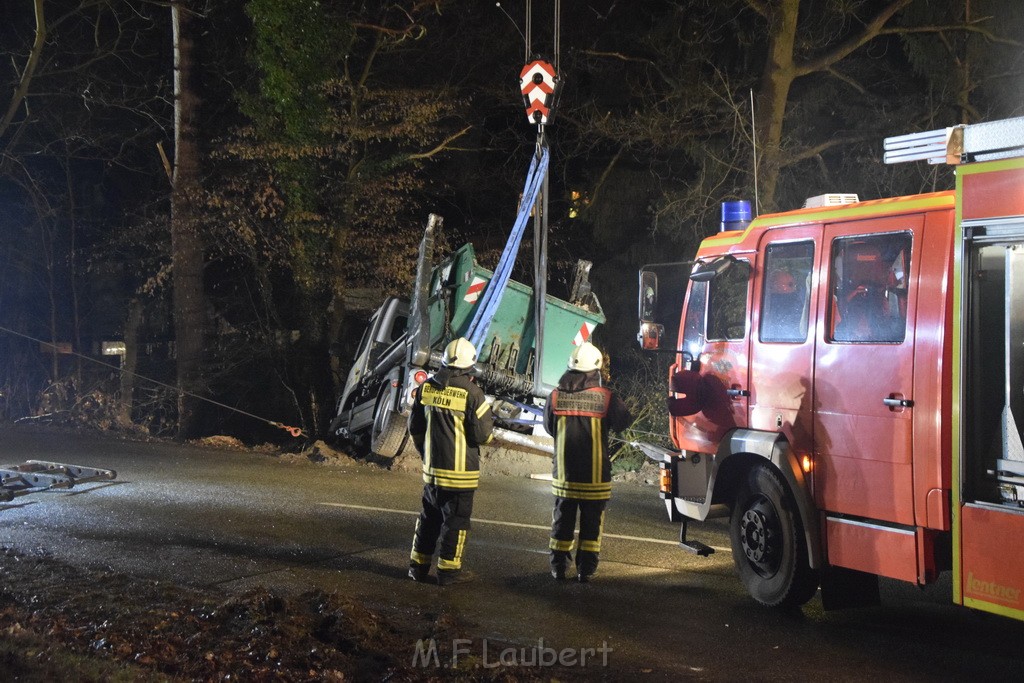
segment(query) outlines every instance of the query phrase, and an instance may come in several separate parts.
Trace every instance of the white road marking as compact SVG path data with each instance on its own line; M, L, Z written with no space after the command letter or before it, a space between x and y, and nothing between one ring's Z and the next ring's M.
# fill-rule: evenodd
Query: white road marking
M418 512L380 507L326 502L320 502L321 505L359 510L391 513L418 516ZM477 518L473 516L472 523L488 524L538 530L550 531L551 527L547 526ZM604 533L601 537L669 545L678 545L678 541L618 534ZM731 548L711 546L717 551L729 552Z

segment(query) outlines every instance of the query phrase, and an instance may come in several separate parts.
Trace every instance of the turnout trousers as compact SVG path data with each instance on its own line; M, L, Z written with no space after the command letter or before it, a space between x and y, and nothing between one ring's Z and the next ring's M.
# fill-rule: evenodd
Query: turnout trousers
M417 565L429 565L440 537L440 549L437 566L441 570L461 570L463 551L470 524L475 489L461 490L445 489L433 484L425 484L423 491L421 512L416 524L410 563Z
M583 500L556 496L552 517L552 529L549 547L551 551L551 565L553 569L566 569L571 561L577 516L579 513L579 542L575 560L577 572L582 575L587 576L594 574L598 565L604 514L607 500Z

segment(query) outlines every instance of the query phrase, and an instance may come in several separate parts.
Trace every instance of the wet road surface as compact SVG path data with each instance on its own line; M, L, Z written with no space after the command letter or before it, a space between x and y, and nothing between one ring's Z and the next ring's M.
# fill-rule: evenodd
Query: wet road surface
M747 596L734 575L724 520L691 528L691 535L720 550L709 558L698 558L677 549L678 527L666 520L662 502L651 487L617 484L607 515L599 575L591 584L556 583L547 572L547 542L552 498L546 481L500 476L482 478L464 563L477 577L472 583L444 588L410 582L404 574L422 485L417 476L358 465L336 467L251 453L0 427L0 464L40 459L118 470L117 481L87 484L68 491L34 493L0 505L0 545L28 552L40 549L75 565L108 568L140 577L222 589L226 594L259 585L293 592L318 587L359 597L372 608L410 613L453 613L474 626L476 635L499 642L586 652L588 673L611 680L641 676L649 680L699 680L974 681L1019 679L1024 663L1024 624L950 605L948 577L924 589L885 580L882 607L824 613L817 597L799 612L762 609ZM467 654L499 666L500 652Z

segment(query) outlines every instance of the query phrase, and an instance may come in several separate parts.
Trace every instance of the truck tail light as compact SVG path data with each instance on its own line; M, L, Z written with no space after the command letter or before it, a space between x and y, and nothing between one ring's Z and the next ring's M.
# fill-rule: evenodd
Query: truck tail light
M672 470L663 465L660 471L660 492L667 495L672 495Z
M426 381L428 374L423 370L419 370L414 373L413 379L417 385L421 384Z

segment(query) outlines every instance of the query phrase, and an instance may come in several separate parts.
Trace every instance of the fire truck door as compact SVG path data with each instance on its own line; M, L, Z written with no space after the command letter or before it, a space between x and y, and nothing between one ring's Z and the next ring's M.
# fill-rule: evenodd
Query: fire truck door
M751 379L750 428L784 433L796 454L808 454L812 451L811 424L813 397L811 382L814 353L814 322L817 318L817 299L811 295L819 287L815 280L816 266L820 260L822 227L815 225L766 232L759 249L758 261L763 265L759 290L754 293L760 303L751 333L750 372Z
M750 285L753 265L749 254L739 257L727 256L733 264L709 282L691 282L681 328L680 347L690 357L699 361L701 377L701 406L698 413L681 415L672 421L672 432L675 443L683 448L709 453L713 452L724 434L732 427L747 427L748 395L748 332L747 327Z
M1024 509L1024 325L1024 225L965 229L965 290L962 298L965 315L962 405L963 428L959 463L954 462L954 476L959 475L958 518L954 521L954 581L955 599L965 605L1024 620Z
M814 366L814 409L813 426L815 499L820 509L833 516L844 532L862 539L876 531L863 526L850 532L850 517L910 526L915 525L912 456L914 329L907 321L915 321L920 260L914 256L922 247L924 216L911 214L825 226L818 306L819 315ZM861 558L875 573L893 574L883 569L887 558ZM840 550L839 536L830 552ZM913 543L912 535L898 544ZM907 570L911 579L916 569L912 566Z

